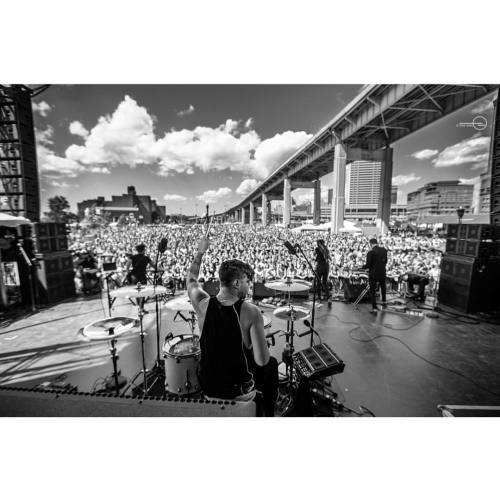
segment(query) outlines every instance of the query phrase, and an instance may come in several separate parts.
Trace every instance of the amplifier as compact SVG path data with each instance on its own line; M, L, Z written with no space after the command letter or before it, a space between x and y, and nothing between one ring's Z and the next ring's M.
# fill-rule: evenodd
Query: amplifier
M449 238L467 240L478 240L482 241L487 240L495 241L500 239L500 233L499 228L491 224L448 224L447 229L447 237Z
M301 377L311 380L330 376L343 372L345 365L343 361L334 352L327 343L322 343L303 350L294 354L292 359L295 368Z

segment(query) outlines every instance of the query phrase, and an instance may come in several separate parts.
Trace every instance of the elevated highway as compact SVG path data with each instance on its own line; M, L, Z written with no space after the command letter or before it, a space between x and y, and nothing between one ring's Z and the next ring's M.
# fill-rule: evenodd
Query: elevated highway
M345 165L353 161L364 160L383 162L380 189L381 196L377 214L377 222L382 232L386 231L389 223L392 170L392 145L399 140L498 89L497 84L481 85L395 84L377 84L366 86L349 104L237 205L228 210L226 216L243 223L255 223L256 207L261 204L262 210L261 224L267 224L271 200L284 200L283 222L289 225L291 212L291 190L298 188L314 188L313 216L315 223L319 223L321 187L320 178L333 171L332 231L336 232L343 226L344 206Z

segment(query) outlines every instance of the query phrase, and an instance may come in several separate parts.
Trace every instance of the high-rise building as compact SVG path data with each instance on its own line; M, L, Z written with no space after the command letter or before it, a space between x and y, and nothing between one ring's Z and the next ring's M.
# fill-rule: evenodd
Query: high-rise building
M490 208L491 186L491 173L486 172L480 175L480 180L479 203L479 213L490 213L491 207Z
M466 213L471 213L472 207L474 186L470 184L462 184L457 180L451 181L440 181L429 183L415 191L407 194L407 210L408 218L414 220L427 215L455 215L457 208L463 207Z
M356 161L346 165L345 204L345 217L352 219L376 218L380 193L381 162L361 161Z
M391 205L393 205L397 204L398 190L398 186L396 185L392 185L391 188Z

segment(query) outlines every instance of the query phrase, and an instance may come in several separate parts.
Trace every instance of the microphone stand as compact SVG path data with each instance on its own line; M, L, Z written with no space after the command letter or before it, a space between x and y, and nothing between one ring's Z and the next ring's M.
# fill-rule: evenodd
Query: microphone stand
M155 292L155 305L156 319L157 341L157 356L156 365L157 369L161 369L160 352L160 331L159 308L159 304L158 297ZM156 292L157 281L158 265L159 258L160 254L160 250L161 238L157 248L157 253L155 263L155 267L153 277L153 283L154 291Z
M316 289L320 282L317 274L314 268L301 247L300 244L296 244L295 247L302 255L313 274L314 277L313 282L313 301L311 318L310 337L310 345L312 348L314 341L314 329L316 298Z

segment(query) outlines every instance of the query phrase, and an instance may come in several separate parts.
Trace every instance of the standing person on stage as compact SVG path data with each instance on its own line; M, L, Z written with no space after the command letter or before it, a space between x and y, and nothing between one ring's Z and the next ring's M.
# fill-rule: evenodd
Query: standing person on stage
M216 297L211 297L198 285L198 276L203 256L209 246L209 240L205 237L199 243L197 254L187 274L187 288L189 297L197 314L201 336L200 340L201 354L199 378L202 389L207 396L225 399L251 400L255 394L254 388L263 393L265 416L274 416L274 409L278 394L278 361L270 355L265 337L263 319L262 315L256 306L245 301L255 271L247 264L237 259L225 260L219 267L220 290Z
M328 280L330 268L330 254L328 248L327 248L323 239L317 239L317 246L315 250L316 272L318 276L320 282L316 284L316 288L318 295L318 300L322 300L321 299L322 290L325 294L325 299L329 299L328 298L330 294L328 286Z
M126 267L126 275L131 285L135 285L138 283L145 285L147 284L147 278L146 271L148 266L153 267L153 263L150 258L151 257L145 255L145 245L141 243L137 245L135 249L137 253L131 256L128 261Z
M372 312L376 313L378 310L376 302L376 287L378 283L380 285L382 296L382 304L384 308L386 305L386 275L387 251L385 248L378 246L377 239L373 238L369 240L372 249L368 251L367 256L366 263L363 267L364 269L368 269L370 291L372 303Z

